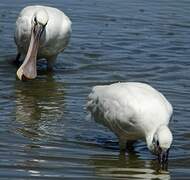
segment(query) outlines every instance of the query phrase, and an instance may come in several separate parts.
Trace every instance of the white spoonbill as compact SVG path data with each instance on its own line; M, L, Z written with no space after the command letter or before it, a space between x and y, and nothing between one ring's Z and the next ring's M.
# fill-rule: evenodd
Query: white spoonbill
M148 149L154 154L158 155L159 161L165 164L167 162L169 150L173 139L172 134L168 126L170 120L173 112L172 106L162 94L148 84L135 82L128 82L124 83L116 83L109 85L97 86L93 87L92 91L89 95L87 106L88 109L94 117L97 122L102 124L107 127L116 134L119 139L120 150L125 150L127 141L142 139L146 141Z
M28 6L23 9L20 13L16 22L15 42L16 42L18 54L17 55L16 61L19 61L20 55L24 59L23 63L17 71L17 75L19 79L34 79L37 75L37 70L36 63L37 59L43 58L47 59L48 67L51 70L56 59L58 54L64 50L68 43L70 37L71 31L71 22L69 18L61 11L55 8L46 6L41 6L37 5L35 6Z

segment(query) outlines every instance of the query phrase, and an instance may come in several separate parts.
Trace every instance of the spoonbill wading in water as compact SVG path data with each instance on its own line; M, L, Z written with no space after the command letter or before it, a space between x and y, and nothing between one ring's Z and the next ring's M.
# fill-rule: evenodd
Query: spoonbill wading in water
M47 61L47 65L48 69L52 69L58 54L63 51L68 44L71 32L71 22L69 18L61 11L55 8L46 6L41 6L35 5L37 6L28 6L23 9L20 13L16 22L15 42L16 42L18 53L16 59L17 62L21 56L24 60L23 63L17 71L17 75L20 80L25 79L32 79L36 78L37 74L37 67L36 63L37 59L45 58Z
M173 112L172 106L162 94L147 84L135 82L127 82L125 83L117 83L109 85L99 86L93 87L92 91L89 95L87 106L88 109L94 117L96 121L102 124L107 127L116 134L119 139L120 150L126 150L126 145L127 141L132 141L140 139L145 139L148 148L152 153L157 155L161 164L167 164L169 150L173 139L172 134L168 126L170 120Z

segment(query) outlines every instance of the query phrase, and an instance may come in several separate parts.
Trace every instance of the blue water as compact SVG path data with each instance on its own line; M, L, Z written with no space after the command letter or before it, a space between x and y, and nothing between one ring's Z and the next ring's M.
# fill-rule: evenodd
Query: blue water
M190 147L190 125L189 120L190 98L190 63L189 59L190 53L190 22L189 18L190 2L186 0L177 1L167 0L152 1L122 0L113 1L109 0L89 0L41 1L1 0L0 5L0 108L0 179L60 179L64 178L83 179L189 179ZM88 113L85 108L87 97L93 85L106 84L119 81L137 81L149 83L164 94L174 107L174 117L170 126L174 136L174 141L171 149L168 170L160 171L155 156L151 155L143 142L138 142L135 146L136 153L123 156L119 154L117 138L108 130L87 117ZM10 63L10 59L16 56L16 47L14 43L14 31L16 18L22 8L32 4L42 4L56 7L64 11L72 19L72 35L70 43L64 53L60 54L54 72L50 73L46 71L44 62L39 62L37 79L26 82L22 82L16 79L16 72L17 68Z

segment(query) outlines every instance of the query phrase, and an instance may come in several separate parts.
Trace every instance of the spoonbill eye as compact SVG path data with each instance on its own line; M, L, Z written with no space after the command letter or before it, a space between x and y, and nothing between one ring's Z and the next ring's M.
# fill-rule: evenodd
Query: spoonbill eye
M159 146L159 141L156 141L157 146Z
M35 16L34 19L34 23L37 24L37 20Z

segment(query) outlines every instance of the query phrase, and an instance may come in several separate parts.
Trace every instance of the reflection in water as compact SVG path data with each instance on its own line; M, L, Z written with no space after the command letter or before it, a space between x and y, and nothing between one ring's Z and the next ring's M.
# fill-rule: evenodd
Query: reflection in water
M189 46L190 42L189 33L189 1L124 1L120 0L110 1L67 0L63 2L59 0L51 1L26 1L0 0L0 76L0 120L1 124L0 129L0 179L57 179L65 179L117 179L140 179L170 179L170 175L176 179L189 179L190 173L189 168L190 158L190 135L188 135L190 127L189 118L190 98L190 77ZM111 132L105 131L93 122L84 121L86 111L82 109L87 95L93 85L111 83L117 81L140 81L149 83L163 92L173 104L175 113L174 122L170 125L174 133L174 141L169 164L170 172L160 172L157 163L147 151L137 148L139 153L118 157L118 144L112 151L107 148L102 148L102 142L96 142L96 137L107 139L112 139ZM64 9L73 21L73 30L71 42L66 52L60 55L53 80L52 75L42 74L35 80L28 82L21 82L15 79L17 68L9 64L6 56L16 52L14 41L14 24L19 11L25 6L36 2ZM59 82L56 81L59 76Z
M157 161L151 160L144 160L140 159L138 155L136 153L132 153L126 154L123 153L118 156L114 155L96 155L92 157L93 162L92 162L96 169L96 171L97 175L102 177L123 178L127 178L148 179L162 179L166 180L170 179L170 173L167 171L159 170L159 165Z
M64 101L63 84L59 83L54 80L51 74L47 74L41 79L36 79L35 81L21 82L17 81L15 82L16 106L16 121L24 125L24 128L18 129L26 136L32 138L38 137L39 135L48 134L48 132L51 128L54 125L55 121L59 121L63 115L64 105Z

